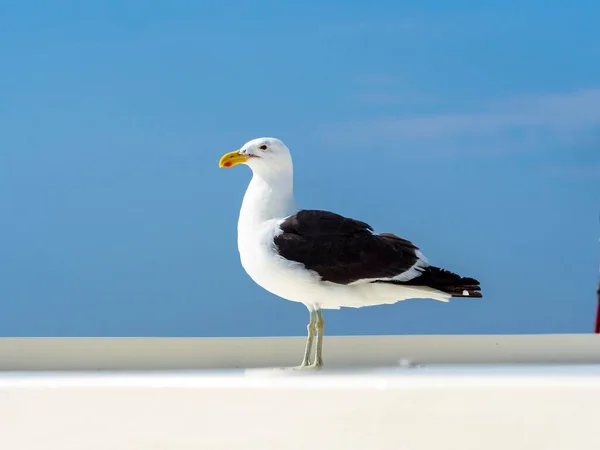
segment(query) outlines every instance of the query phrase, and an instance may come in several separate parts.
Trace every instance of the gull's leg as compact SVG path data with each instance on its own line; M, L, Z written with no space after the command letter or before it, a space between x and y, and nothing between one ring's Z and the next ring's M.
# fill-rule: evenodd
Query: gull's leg
M323 344L324 325L324 321L321 310L317 310L315 314L316 314L316 330L317 334L316 339L316 352L315 357L314 366L319 367L323 366L322 350Z
M310 359L314 336L316 328L316 324L317 316L316 312L313 310L309 310L310 314L310 320L307 326L307 338L306 343L305 350L302 362L300 367L305 367L310 365Z

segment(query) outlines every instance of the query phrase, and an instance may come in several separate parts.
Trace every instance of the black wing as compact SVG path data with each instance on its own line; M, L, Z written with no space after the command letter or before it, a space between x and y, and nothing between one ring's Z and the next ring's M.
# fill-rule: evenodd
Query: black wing
M331 212L316 210L302 210L286 219L280 226L283 232L274 239L278 253L284 258L302 263L305 267L318 273L322 280L340 284L347 284L363 279L385 279L395 277L410 269L419 260L416 252L418 248L411 242L391 234L373 234L371 226L363 222L347 218Z

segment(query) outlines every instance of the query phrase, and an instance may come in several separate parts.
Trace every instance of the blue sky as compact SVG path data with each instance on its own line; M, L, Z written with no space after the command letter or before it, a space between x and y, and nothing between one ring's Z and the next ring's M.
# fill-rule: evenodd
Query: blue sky
M3 2L0 13L0 336L219 336L304 335L308 314L303 306L278 299L252 283L239 264L236 243L236 216L251 173L245 166L228 171L217 169L218 157L257 136L278 136L290 146L296 164L296 198L303 207L333 210L415 241L435 264L481 279L485 299L459 299L447 304L425 300L406 301L390 306L328 312L326 334L498 333L591 332L593 324L598 263L600 176L600 4L590 1L499 2L495 7L475 1L351 2L150 2L121 0L112 2Z

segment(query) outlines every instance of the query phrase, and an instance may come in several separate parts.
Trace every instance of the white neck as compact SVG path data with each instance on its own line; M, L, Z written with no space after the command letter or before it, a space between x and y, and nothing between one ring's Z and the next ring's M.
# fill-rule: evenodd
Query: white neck
M293 212L295 207L295 203L293 195L293 172L292 170L275 173L265 174L260 174L255 171L244 196L238 223L238 233L242 228L247 229L251 229L266 221L285 217Z

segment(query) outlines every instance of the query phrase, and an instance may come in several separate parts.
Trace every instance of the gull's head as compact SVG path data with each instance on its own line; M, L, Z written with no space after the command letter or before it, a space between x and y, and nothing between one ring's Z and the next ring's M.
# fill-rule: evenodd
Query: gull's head
M240 164L244 164L248 166L256 173L262 174L271 173L288 173L292 168L292 161L289 149L281 140L269 137L264 137L251 140L246 143L238 150L227 153L220 158L219 167L224 168L230 168Z

